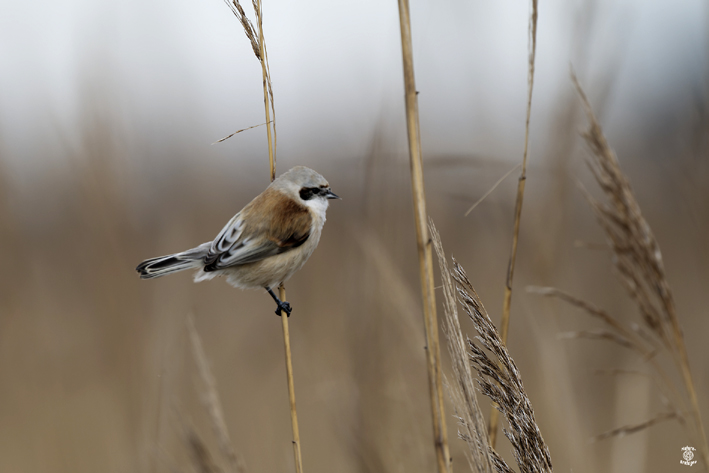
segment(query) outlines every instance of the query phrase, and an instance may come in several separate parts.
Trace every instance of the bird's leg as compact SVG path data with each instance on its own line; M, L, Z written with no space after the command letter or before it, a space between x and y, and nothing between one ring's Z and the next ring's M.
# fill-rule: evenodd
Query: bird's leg
M281 316L281 311L284 311L287 315L289 317L291 313L292 309L290 305L287 301L281 301L275 293L268 287L266 287L267 292L268 292L277 304L278 308L275 312L277 315Z

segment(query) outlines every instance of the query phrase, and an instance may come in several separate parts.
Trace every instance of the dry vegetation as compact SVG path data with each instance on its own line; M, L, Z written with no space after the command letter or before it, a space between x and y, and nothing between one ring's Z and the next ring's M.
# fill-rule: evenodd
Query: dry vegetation
M532 0L528 30L529 42L528 47L529 51L528 66L528 87L526 111L524 146L521 172L519 177L515 203L514 224L506 281L505 282L502 315L500 322L500 332L502 344L507 343L510 319L511 302L514 272L516 260L522 211L526 181L527 163L529 148L530 123L534 85L534 78L536 55L538 12L538 0ZM490 414L489 431L492 447L496 445L498 429L498 412L494 407Z
M438 330L438 319L436 307L432 244L427 225L427 207L424 184L423 163L420 134L417 90L415 81L409 0L398 0L401 36L407 132L411 174L413 201L420 276L425 337L426 341L425 345L433 432L433 441L436 457L438 473L451 473L451 462L448 441L446 416L443 398L442 369Z
M672 291L668 282L659 245L642 212L628 181L595 116L587 98L576 77L572 75L573 82L577 89L589 122L589 127L583 137L591 152L587 162L596 182L603 192L603 201L595 198L582 188L599 224L605 233L607 243L612 253L612 261L624 289L636 306L642 325L627 317L617 318L591 304L557 289L532 287L531 291L563 300L605 323L607 329L566 333L567 338L586 338L611 341L632 350L645 362L651 366L658 388L658 393L667 411L659 413L649 420L611 430L596 437L601 439L638 432L667 420L678 420L688 431L688 437L701 453L705 470L709 464L709 448L683 334ZM672 363L680 382L673 379L665 368L667 362ZM616 373L627 374L627 370Z
M438 232L431 222L431 232L441 271L445 300L445 325L450 355L454 368L454 383L448 387L460 425L459 437L468 445L468 462L473 472L491 472L493 467L499 473L505 473L513 471L497 452L489 437L477 399L477 384L481 393L489 398L508 421L509 429L503 430L513 447L515 460L521 472L552 472L551 457L537 425L531 403L524 389L521 374L462 267L454 260L454 271L449 269ZM454 293L458 293L458 300L474 326L479 344L462 335ZM479 377L474 380L470 364ZM454 286L451 277L456 281Z
M218 462L219 444L194 382L199 372L192 361L183 322L187 311L193 311L217 385L232 442L250 471L278 471L292 468L288 403L284 385L281 333L267 297L257 292L235 292L224 283L194 285L188 275L143 284L132 274L133 263L155 252L176 250L209 237L259 188L234 189L229 178L236 165L229 165L208 176L189 166L163 177L158 189L145 177L158 175L160 166L133 168L124 160L109 115L86 127L81 154L67 150L77 172L45 174L29 188L17 183L4 187L3 213L3 309L2 378L2 471L97 471L109 464L117 471L171 471L192 457L184 452L182 417ZM330 213L320 248L290 286L294 307L308 307L291 320L304 463L308 471L329 471L335 462L345 471L432 471L433 464L423 336L418 309L418 282L406 156L383 139L373 145L371 154L340 170L325 162L317 165L346 198L337 212ZM512 306L521 316L511 327L509 345L535 408L535 416L559 471L610 471L615 446L649 472L667 472L661 465L678 463L681 429L667 422L640 433L652 450L629 450L625 437L587 445L587 439L612 427L642 423L652 415L616 398L614 378L593 376L597 368L640 369L625 348L614 344L593 348L556 341L558 331L586 330L583 320L549 317L557 308L520 293ZM427 179L430 210L446 240L447 249L468 266L481 296L494 300L500 294L509 246L498 236L508 234L512 205L490 197L465 220L462 215L477 194L464 201L451 195L486 188L506 169L492 162L473 166L431 155ZM546 197L532 186L526 209L530 218L522 233L517 279L519 286L548 281L618 314L630 310L607 280L607 258L598 258L598 250L572 250L573 240L593 230L584 201L573 204L574 216L553 235L533 219ZM669 271L674 285L689 289L708 277L706 264L688 264L695 258L707 258L705 253L689 252L680 230L693 231L682 215L659 206L650 214L655 228L673 228L659 236ZM687 345L694 374L706 372L706 344L702 344L701 293L684 290L677 297L684 308ZM465 470L467 445L456 439L454 421L449 431L454 470ZM551 237L562 239L562 257L545 265L531 248L543 249ZM532 166L529 172L547 186L551 169ZM667 200L677 202L670 185L659 190ZM706 405L706 389L696 388L700 405ZM498 449L507 462L514 462L503 443ZM471 323L461 320L463 333L473 334ZM622 386L646 386L633 377ZM650 409L663 413L661 402L651 401ZM22 279L8 269L25 267ZM114 219L101 218L107 207Z
M242 178L264 170L255 164L223 162L205 168L183 149L168 158L135 137L125 135L110 106L87 94L81 126L63 136L64 146L45 149L55 160L28 174L0 161L0 380L0 472L259 472L295 470L281 336L269 298L258 292L237 292L221 283L194 285L187 274L145 284L132 273L133 264L148 255L180 249L212 237L226 219L262 189L264 181ZM446 248L471 271L469 277L457 262L449 269L436 228L430 228L441 269L440 299L448 353L440 357L449 397L445 406L453 470L492 471L552 472L552 451L556 470L583 473L602 471L674 472L687 441L709 460L702 418L708 411L705 281L709 280L709 257L704 236L709 232L707 146L680 150L667 168L649 164L668 157L654 154L623 165L635 184L635 193L582 93L590 128L583 136L591 151L589 165L602 197L583 191L593 210L568 190L570 175L583 172L573 158L576 100L561 101L563 112L550 140L565 145L545 163L533 162L522 173L532 175L525 199L525 226L519 227L521 201L491 196L465 220L461 215L509 166L471 156L426 156L428 208L446 239ZM407 152L379 125L368 154L330 162L305 163L321 171L346 200L330 212L319 250L290 284L290 299L299 309L290 320L305 469L309 472L431 472L438 464L431 441L431 421L420 301ZM566 316L567 308L520 292L507 308L519 313L511 325L509 343L504 343L471 283L486 300L497 300L510 273L510 217L514 213L520 231L515 285L546 284L565 287L535 289L583 309L606 327ZM267 125L275 112L260 18L254 28L236 0L230 3L263 67ZM505 418L508 443L490 444L484 415L492 406L491 399ZM592 346L559 342L556 333L571 331L574 338L595 338L613 343ZM603 234L607 250L572 250L574 238L583 238L591 249ZM611 260L626 296L606 275ZM706 135L706 122L694 117L688 124ZM137 163L124 158L130 153L151 158ZM599 366L614 376L592 376ZM233 186L237 169L244 185ZM468 317L458 318L458 303ZM0 141L0 158L8 153Z

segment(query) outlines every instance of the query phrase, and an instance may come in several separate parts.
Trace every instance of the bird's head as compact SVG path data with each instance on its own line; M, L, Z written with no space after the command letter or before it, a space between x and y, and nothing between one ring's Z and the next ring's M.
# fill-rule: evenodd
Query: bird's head
M288 193L299 199L306 205L311 206L314 204L325 205L326 209L328 199L340 199L340 197L333 193L327 180L321 175L315 171L304 166L296 166L279 177L274 183L278 181Z

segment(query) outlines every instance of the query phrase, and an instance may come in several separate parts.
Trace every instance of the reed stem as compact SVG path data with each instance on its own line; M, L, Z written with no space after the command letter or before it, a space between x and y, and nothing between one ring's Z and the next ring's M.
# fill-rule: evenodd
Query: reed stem
M268 146L270 170L270 177L271 181L275 180L276 173L275 162L274 148L273 144L271 126L275 127L275 123L271 122L269 106L268 85L268 80L263 30L262 17L261 0L257 0L256 4L257 8L257 23L259 38L259 42L260 62L262 70L263 87L264 99Z
M409 4L407 0L398 0L402 46L405 92L406 113L415 219L417 238L426 340L426 350L430 400L433 421L434 443L439 473L451 473L450 458L443 402L440 355L434 286L432 255L432 245L428 230L420 140L417 94L414 74Z
M529 22L528 92L526 115L524 148L521 174L518 180L518 184L515 208L515 215L512 244L509 261L504 295L502 317L500 327L500 335L502 343L506 345L508 336L512 290L512 286L519 236L519 232L526 180L526 168L528 152L529 130L534 77L536 46L536 40L538 9L538 0L532 0L532 10ZM489 429L490 445L494 448L496 444L499 420L499 411L493 406L491 410Z
M295 397L294 382L291 354L289 331L288 316L282 312L281 315L284 341L288 389L289 397L290 411L292 424L293 444L296 473L302 473L303 471L297 414ZM281 284L279 287L279 297L282 301L286 301L286 294L285 287Z
M289 330L288 315L281 312L281 317L283 332L289 401L292 428L294 457L296 473L303 473L302 458L296 405ZM266 120L271 182L275 180L276 174L275 149L273 137L275 133L275 121L271 121L269 105L267 59L263 31L261 0L256 0L257 28L258 26L260 61L262 69L265 115ZM279 297L281 301L286 301L286 292L283 283L279 287ZM273 134L271 129L273 125Z

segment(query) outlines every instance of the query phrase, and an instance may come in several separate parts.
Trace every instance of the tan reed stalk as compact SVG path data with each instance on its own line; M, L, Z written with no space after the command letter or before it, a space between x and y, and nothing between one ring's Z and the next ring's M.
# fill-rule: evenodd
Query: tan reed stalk
M260 61L262 68L265 114L266 119L269 154L270 174L271 181L275 180L276 172L275 149L275 118L272 123L270 116L269 101L270 78L267 64L265 42L263 32L261 0L255 0L254 7L256 11L259 40ZM292 429L295 468L297 473L303 473L302 457L296 406L289 331L288 315L281 312L281 318L283 331L289 401ZM282 283L279 287L279 300L286 301L285 287ZM273 106L273 96L271 92L270 99L271 106ZM271 130L273 125L273 137Z
M252 0L252 5L256 13L258 35L254 31L254 27L246 16L238 0L224 0L240 22L247 37L250 41L254 52L261 65L264 96L264 103L267 132L270 172L271 181L275 180L276 174L276 130L274 101L267 56L267 52L263 30L263 18L261 0ZM281 313L284 341L289 401L292 427L295 465L297 473L302 473L303 469L295 397L288 320L288 316ZM286 292L282 283L279 288L279 296L282 301L286 301Z
M256 0L254 7L257 17L258 35L258 41L260 57L260 62L262 70L264 101L266 122L270 170L270 178L272 182L276 176L275 149L272 138L272 125L275 133L275 123L271 123L269 104L269 76L267 68L267 64L263 31L262 16L261 0Z
M515 214L512 244L508 265L508 269L504 294L502 316L500 328L500 334L503 345L507 343L509 325L513 278L518 244L520 223L526 180L526 168L528 152L528 144L532 97L534 81L538 8L538 0L532 0L532 11L530 16L528 28L529 40L528 77L528 91L526 115L524 148L521 174L518 180L518 185L515 208ZM491 411L489 429L490 443L493 449L496 443L499 419L498 410L493 406Z
M289 332L288 318L287 314L281 314L285 352L288 389L291 418L292 424L293 444L296 473L302 473L303 469L302 462L302 456L300 444L299 431L296 406L293 374ZM282 301L286 301L286 295L285 288L282 283L279 287L279 297Z
M477 400L476 382L470 362L470 358L466 346L466 340L463 335L458 315L456 297L456 286L452 279L439 234L432 220L429 218L429 228L439 265L444 299L444 305L443 330L446 338L453 369L453 383L446 381L446 387L454 406L454 414L458 421L458 437L466 442L468 449L466 456L472 471L476 473L492 473L493 467L500 471L500 463L495 460L490 447L485 420Z
M424 187L420 140L417 95L414 73L409 4L407 0L398 0L403 62L407 126L413 196L423 303L424 324L426 336L426 349L430 399L433 424L434 442L439 473L450 473L451 469L443 400L442 379L434 287L431 241L428 234L426 204Z

